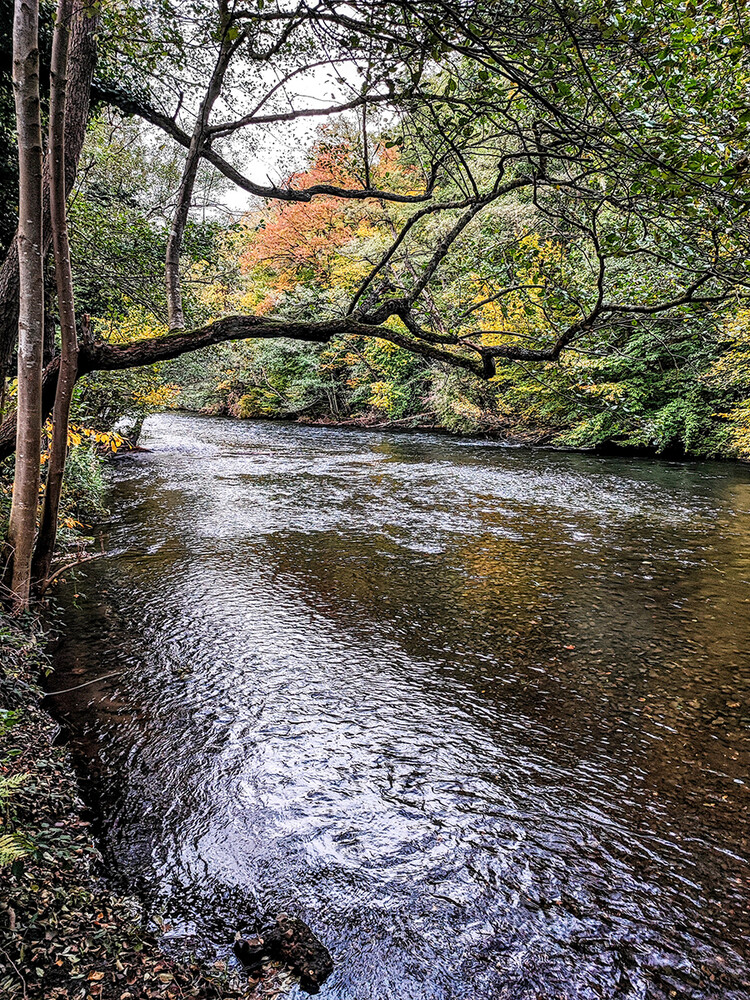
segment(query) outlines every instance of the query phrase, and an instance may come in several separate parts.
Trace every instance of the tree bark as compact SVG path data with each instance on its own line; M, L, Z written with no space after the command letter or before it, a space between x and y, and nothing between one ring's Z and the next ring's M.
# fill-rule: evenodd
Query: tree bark
M32 554L35 534L39 492L42 407L42 361L44 314L44 295L42 229L42 147L39 85L38 0L16 0L13 27L13 80L18 138L19 170L19 226L17 238L19 263L18 375L17 444L13 495L8 532L8 547L12 568L11 587L14 610L21 611L28 605Z
M179 268L182 245L192 199L196 177L206 142L206 131L213 107L219 95L231 56L236 46L226 35L226 25L222 25L223 36L216 64L200 107L185 161L173 219L167 243L165 266L165 278L168 313L168 325L171 330L183 329L185 325Z
M77 341L72 271L67 227L65 157L67 65L73 0L58 0L51 61L48 155L49 169L50 214L53 242L61 343L59 371L53 414L53 424L41 521L32 564L32 579L44 583L49 573L57 535L58 515L68 447L68 427L71 401L77 375Z
M74 183L85 134L89 111L91 85L97 57L97 33L100 21L99 5L91 0L74 0L69 49L70 72L66 100L66 146L65 173L66 195L70 194ZM18 238L11 244L0 271L0 378L13 368L12 360L17 337L19 299L19 263ZM43 255L47 256L51 243L50 208L48 186L49 173L45 170L43 198Z

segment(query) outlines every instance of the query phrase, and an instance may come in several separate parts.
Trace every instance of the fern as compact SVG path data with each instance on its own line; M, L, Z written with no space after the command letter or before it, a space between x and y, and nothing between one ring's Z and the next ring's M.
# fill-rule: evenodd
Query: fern
M33 846L24 836L18 833L0 835L0 868L10 865L19 860L27 856L32 852Z
M0 835L0 869L13 864L31 853L35 847L22 833L14 832ZM8 801L12 796L29 778L30 774L16 774L8 776L0 777L0 806Z
M28 780L29 774L17 774L6 777L0 777L0 803L6 801L16 792L18 788Z

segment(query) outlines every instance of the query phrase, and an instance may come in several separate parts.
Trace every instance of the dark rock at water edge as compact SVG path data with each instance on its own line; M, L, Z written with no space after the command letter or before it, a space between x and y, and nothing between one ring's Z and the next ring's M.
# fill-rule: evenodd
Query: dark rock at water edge
M253 972L259 969L263 961L268 955L265 945L265 941L263 937L257 935L246 938L238 938L234 944L234 951L236 956L241 963L245 971L249 972Z
M274 924L268 926L258 935L247 938L239 938L234 945L234 953L245 969L250 971L258 970L264 958L272 958L284 964L300 977L300 986L306 993L315 994L333 971L333 961L327 949L303 920L280 913Z

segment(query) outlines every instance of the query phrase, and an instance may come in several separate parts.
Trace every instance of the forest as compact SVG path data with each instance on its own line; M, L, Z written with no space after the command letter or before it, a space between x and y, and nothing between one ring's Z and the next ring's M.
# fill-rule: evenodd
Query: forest
M369 547L374 537L407 538L425 503L435 509L402 565L405 579L417 574L434 526L487 504L494 531L519 532L539 560L548 558L579 514L556 523L570 493L591 496L587 518L618 518L599 510L601 475L631 467L574 463L642 462L615 491L642 526L609 546L611 601L591 595L575 622L602 615L590 660L601 677L629 675L626 667L599 668L611 629L632 553L641 567L684 553L684 561L653 581L656 605L678 609L657 643L670 670L688 656L673 635L691 631L692 556L744 589L747 581L735 552L711 555L744 517L745 464L750 458L750 18L744 0L371 0L366 4L327 0L0 0L0 591L1 701L0 864L16 879L18 898L1 904L0 985L12 996L241 996L236 983L163 954L153 924L145 946L119 896L101 903L66 845L47 844L49 831L83 814L56 800L45 769L48 754L73 799L90 750L52 751L53 712L43 692L73 691L84 667L56 666L83 601L91 600L83 631L96 619L92 594L109 595L119 586L103 574L127 515L131 470L144 469L142 535L122 546L149 553L149 531L185 484L163 493L161 457L182 434L198 441L208 470L214 453L307 456L305 468L271 470L288 502L322 517L326 484L300 492L330 447L341 458L377 437L408 465L437 449L421 480L405 481L398 505L413 518L392 529L386 513L355 543L374 587L343 580L345 557L307 552L300 565L332 564L329 583L307 579L321 609L367 602L388 574ZM558 593L569 552L561 548L559 578L499 550L455 521L464 582L486 580L470 611L463 589L438 600L454 569L438 562L417 594L385 589L380 606L411 608L427 639L451 603L451 630L479 615L478 629L446 640L474 654L506 617L512 641L529 658L546 611L535 587ZM750 998L732 937L732 959L695 959L698 979L645 970L620 943L602 980L506 979L478 988L477 997ZM529 502L553 526L496 526L519 499L465 479L465 494L429 492L445 461L463 482L469 447L524 457L534 494L539 461L569 483ZM106 913L85 979L70 965L67 932L54 932L55 952L34 951L29 893L62 865L72 881L46 904L45 934L70 895L91 893L79 910ZM735 680L711 686L714 719L744 710L743 611L722 606L706 626L717 639L686 639L700 662L722 653ZM314 992L330 973L317 938L301 919L266 934L266 952ZM466 975L452 987L378 986L378 996L469 997ZM340 486L353 512L389 486L380 479L358 487L356 462ZM75 655L125 671L119 637ZM690 502L668 492L659 469L693 469ZM650 518L689 509L677 534L649 535ZM221 467L205 487L211 503L237 512L243 500L224 498ZM705 698L689 681L669 683L680 712ZM573 631L540 661L555 664L581 647ZM179 569L152 569L153 580L175 574L169 601L192 576ZM699 542L688 533L713 518L727 529ZM346 980L330 997L365 1000L370 993ZM277 663L310 638L279 641ZM632 648L656 648L638 624ZM709 497L700 492L711 477L728 485ZM119 947L137 950L123 978ZM256 649L285 632L252 633ZM571 546L595 529L577 520ZM568 629L550 609L550 636ZM275 531L286 532L287 507L276 513ZM24 721L29 690L41 705ZM151 592L129 563L138 594ZM277 492L256 502L276 512ZM246 970L259 960L234 948ZM530 609L521 632L516 604ZM579 567L604 565L588 553ZM293 572L280 552L279 575ZM251 640L239 636L230 659ZM23 757L26 731L35 749Z
M494 430L532 440L584 448L608 443L700 457L745 457L748 451L747 308L748 103L744 22L731 4L645 5L603 11L586 3L572 10L530 5L519 19L513 6L376 6L366 19L334 7L247 11L219 3L177 9L111 5L25 11L27 55L12 51L10 4L5 7L4 66L15 60L16 85L30 88L19 109L17 154L10 75L4 85L2 343L5 417L0 448L12 453L19 407L16 507L8 523L20 601L50 565L70 418L85 449L113 430L119 418L167 405L249 417L419 422L457 432ZM36 507L39 474L41 427L57 398L60 409L48 435L50 454L36 571L30 569ZM14 237L16 178L35 200L28 246L44 246L42 271ZM274 179L245 176L242 161L279 143ZM222 200L231 186L249 195L246 209L231 211ZM18 342L29 384L15 377L18 323L34 337ZM224 39L210 54L200 40ZM58 229L60 262L51 250Z

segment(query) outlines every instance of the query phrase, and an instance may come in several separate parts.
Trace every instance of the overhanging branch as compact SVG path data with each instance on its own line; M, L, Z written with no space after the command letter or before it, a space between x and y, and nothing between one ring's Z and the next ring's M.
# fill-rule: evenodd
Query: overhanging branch
M399 203L415 204L432 200L435 180L434 171L424 191L416 194L404 194L373 188L349 188L327 183L322 183L299 189L258 184L245 176L209 145L204 145L200 155L240 188L257 197L299 203L309 202L316 196L329 196L351 200L361 200L374 199ZM125 113L140 117L159 128L185 148L190 148L191 137L169 116L121 91L111 88L100 88L96 95Z

